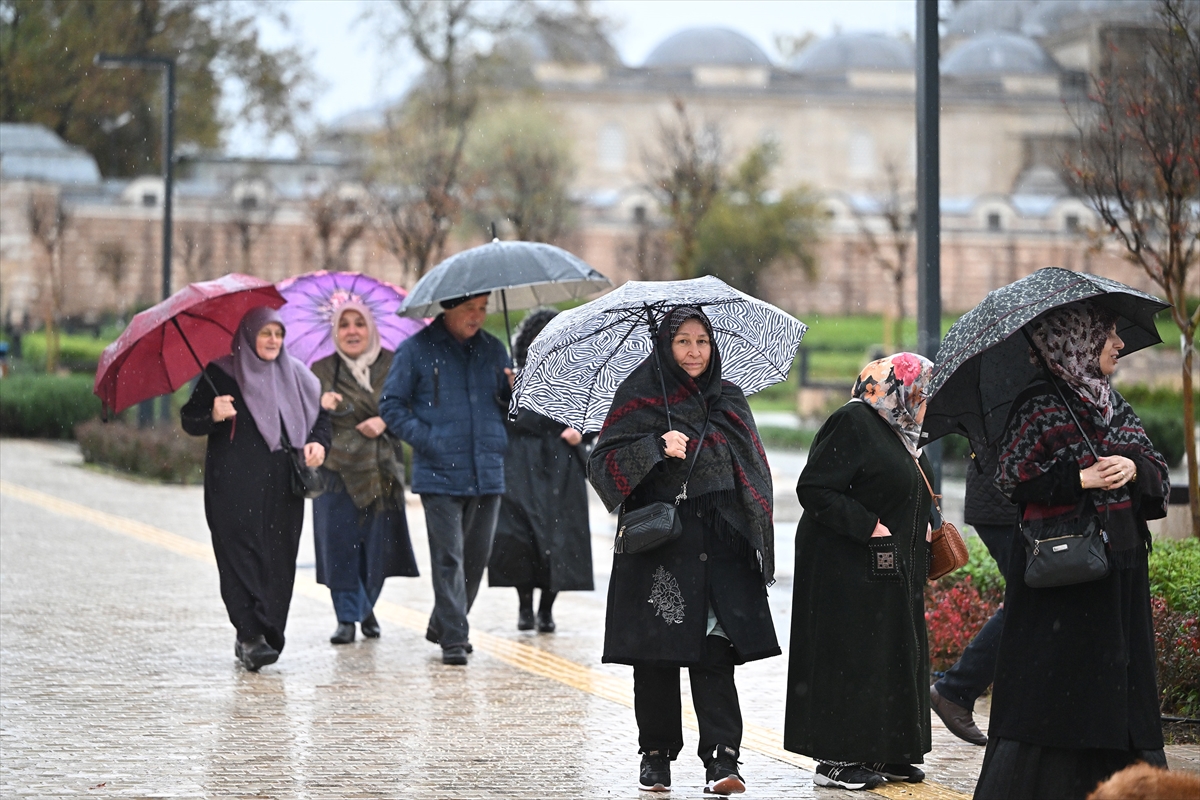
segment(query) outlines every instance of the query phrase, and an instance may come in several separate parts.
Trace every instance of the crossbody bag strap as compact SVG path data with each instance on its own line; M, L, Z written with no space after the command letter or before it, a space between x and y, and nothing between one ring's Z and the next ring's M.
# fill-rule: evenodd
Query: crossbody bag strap
M711 410L711 408L706 415L706 420L701 433L700 437L697 442L696 450L692 457L692 461L681 487L681 492L675 497L675 505L678 506L682 501L687 499L687 488L688 482L698 460L699 452L703 446L703 442L707 432Z
M939 516L944 520L944 515L941 509L938 500L941 497L933 491L932 487L919 462L919 459L914 459L914 462L926 485L931 495L933 503L938 512Z

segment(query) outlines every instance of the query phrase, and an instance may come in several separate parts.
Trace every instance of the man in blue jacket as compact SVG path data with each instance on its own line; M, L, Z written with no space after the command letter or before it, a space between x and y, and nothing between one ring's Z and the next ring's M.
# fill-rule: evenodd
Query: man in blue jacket
M443 663L465 665L470 648L467 615L479 589L489 559L504 482L504 461L507 444L505 421L512 381L509 356L502 342L481 329L486 315L488 293L442 301L443 310L428 327L403 342L397 349L380 399L379 410L390 431L413 447L412 490L421 496L426 516L435 602L425 638L441 645Z

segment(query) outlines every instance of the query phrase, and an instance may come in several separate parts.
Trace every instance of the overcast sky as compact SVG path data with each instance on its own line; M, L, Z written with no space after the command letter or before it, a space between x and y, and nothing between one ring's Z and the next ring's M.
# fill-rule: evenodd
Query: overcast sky
M613 41L625 63L638 66L655 45L673 33L686 27L716 25L734 29L753 39L774 58L779 57L773 45L775 34L799 35L809 31L824 36L839 30L914 34L915 0L596 0L594 11L613 20L618 27ZM289 31L269 22L264 23L264 42L269 46L299 43L311 56L311 66L323 83L315 107L315 120L326 123L346 113L399 97L420 66L411 52L383 53L368 24L358 22L366 6L385 0L289 0L282 4L293 22ZM295 150L287 142L267 142L256 131L240 128L231 132L228 142L230 153L288 155Z

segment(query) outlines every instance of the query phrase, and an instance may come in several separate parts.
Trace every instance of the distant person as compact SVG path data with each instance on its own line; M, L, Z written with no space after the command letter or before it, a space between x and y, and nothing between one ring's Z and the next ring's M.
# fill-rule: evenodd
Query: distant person
M291 491L292 460L287 448L298 450L309 467L321 466L331 442L329 414L320 408L320 383L303 363L287 354L284 344L284 326L276 310L258 306L245 314L233 339L232 354L213 361L205 370L210 381L200 380L181 412L182 427L190 435L208 437L204 474L205 511L219 573L222 598L236 631L235 655L249 672L276 661L285 644L284 632L292 595L305 500Z
M674 503L687 482L677 509L683 535L668 544L641 553L615 552L609 586L603 662L633 665L635 714L639 732L640 790L662 792L671 790L671 764L683 748L680 694L680 667L689 668L692 698L699 726L699 756L706 768L705 792L726 795L746 791L738 761L744 726L734 678L735 665L780 654L765 590L774 575L773 497L770 472L753 417L741 389L722 379L722 362L707 315L695 307L679 306L659 324L651 353L619 386L589 463L589 479L608 509L632 511L655 501ZM671 427L664 406L665 396L670 398Z
M558 592L594 589L588 509L586 462L592 436L584 437L579 431L524 408L508 426L509 446L505 462L506 493L502 498L489 569L489 586L516 586L519 602L518 629L551 633L557 628L551 609ZM518 369L523 368L530 344L557 312L551 309L538 309L526 316L515 332L513 348L514 361ZM533 598L535 587L541 591L535 619Z
M855 790L872 789L887 781L921 782L925 773L916 766L931 749L929 697L929 656L924 613L924 586L928 575L931 497L923 472L932 481L931 467L919 445L933 363L914 353L902 353L868 363L856 381L850 401L832 414L818 432L797 485L797 495L804 510L796 537L792 624L783 747L818 760L814 785Z
M1100 782L1138 760L1165 768L1148 572L1151 538L1146 521L1165 517L1169 485L1167 464L1148 438L1138 416L1109 382L1124 344L1116 330L1117 314L1088 300L1057 308L1028 325L1036 353L1048 365L1014 401L999 452L997 485L1017 505L1023 523L1078 528L1073 519L1100 512L1108 539L1109 572L1101 579L1050 588L1030 588L1022 578L1026 555L1021 536L1011 537L1004 624L998 652L987 748L975 794L977 800L1085 798Z
M386 424L379 415L378 402L394 353L382 347L372 312L362 303L345 302L331 314L335 353L314 363L313 371L325 388L320 401L332 418L333 443L325 462L327 491L312 502L317 581L329 587L338 625L329 641L339 645L354 642L357 622L366 638L378 638L382 632L373 610L387 576L415 577L419 574L408 531L405 508L404 469L399 440L388 433Z
M987 745L987 737L978 727L973 718L974 703L992 684L1004 617L1003 604L980 630L959 659L930 689L932 707L952 734L975 745ZM1017 516L1016 508L994 485L998 454L996 445L976 452L976 459L967 472L965 502L965 520L984 543L1007 581L1009 573L1009 559Z
M412 489L421 496L427 524L435 601L425 638L441 645L443 664L466 665L470 649L468 616L489 560L504 483L504 458L507 445L505 419L511 392L512 373L508 353L500 340L483 330L489 293L441 301L442 311L431 324L403 342L397 349L380 401L380 413L391 432L413 446Z

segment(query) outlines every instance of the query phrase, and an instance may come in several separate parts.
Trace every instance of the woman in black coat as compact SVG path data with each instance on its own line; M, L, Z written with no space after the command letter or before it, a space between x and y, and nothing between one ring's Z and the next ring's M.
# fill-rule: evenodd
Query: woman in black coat
M372 312L362 303L351 301L339 305L331 315L335 353L313 364L313 371L325 389L320 402L332 417L333 443L324 467L326 492L312 502L317 581L329 587L338 625L330 640L335 645L353 643L358 622L365 637L378 638L382 632L372 609L388 576L416 577L419 573L411 545L405 511L404 470L399 441L390 434L378 411L379 396L393 359L392 351L383 349Z
M1026 556L1021 534L1013 535L1005 603L1005 621L999 648L988 743L975 797L985 800L1004 798L1083 798L1110 775L1139 760L1166 768L1156 678L1148 570L1149 532L1145 521L1164 517L1169 489L1167 464L1152 445L1132 408L1109 384L1123 343L1115 331L1116 314L1086 301L1057 309L1028 326L1039 358L1050 373L1043 372L1014 402L1001 447L996 485L1019 506L1023 525L1033 531L1099 512L1108 538L1109 573L1101 579L1056 588L1030 588L1022 578ZM1101 458L1094 457L1085 437Z
M319 383L303 363L285 353L283 324L275 310L261 306L247 312L234 336L232 354L212 362L181 412L183 429L191 435L208 435L204 475L205 509L220 577L221 594L236 632L235 655L250 672L276 661L285 644L284 633L292 593L304 508L303 498L291 493L292 456L286 450L290 442L310 467L320 466L330 443L329 417L319 407Z
M888 780L919 782L925 774L915 766L931 748L929 670L923 594L928 568L928 542L931 496L921 472L931 475L929 461L919 453L920 429L932 363L917 354L903 353L869 363L857 380L851 401L831 415L815 438L796 490L804 512L797 531L784 748L816 758L815 785L868 790Z
M653 353L620 385L589 462L589 479L608 508L630 511L652 502L676 503L683 534L672 543L633 555L617 544L609 586L603 661L634 665L635 710L642 758L639 787L652 792L670 790L670 764L682 749L679 667L688 667L699 728L699 755L706 768L706 791L721 794L745 791L738 769L742 721L734 677L734 665L780 654L765 591L774 574L771 474L745 396L737 386L721 380L721 361L708 318L697 308L678 307L658 324Z
M533 595L535 587L541 590L535 625L539 632L548 633L557 629L551 610L558 591L593 590L593 577L586 483L586 459L593 436L583 437L579 431L524 408L508 425L508 449L505 459L505 493L502 498L489 567L489 586L516 586L519 599L518 630L532 630L535 626ZM557 312L551 309L537 309L526 316L516 330L513 347L514 364L522 369L530 344Z

